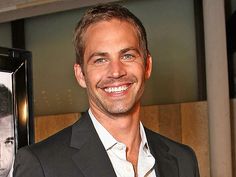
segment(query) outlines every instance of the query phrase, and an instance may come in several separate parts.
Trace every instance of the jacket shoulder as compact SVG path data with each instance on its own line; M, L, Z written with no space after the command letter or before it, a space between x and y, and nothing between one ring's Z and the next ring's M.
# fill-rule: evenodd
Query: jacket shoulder
M146 131L148 139L150 139L151 142L155 142L161 144L164 148L170 152L175 153L173 154L180 153L183 154L180 152L188 153L192 154L193 151L191 147L187 145L180 143L169 138L153 131L148 129L146 129Z
M68 127L67 127L62 130L61 130L53 135L41 141L36 143L29 146L30 149L35 150L44 148L46 149L60 146L67 145L69 144L72 130L72 125Z
M199 172L197 159L195 153L191 147L187 145L180 143L170 139L170 138L164 136L150 130L146 129L146 131L148 142L153 149L153 147L155 148L154 150L156 154L160 153L160 151L164 152L171 155L171 156L175 158L179 166L179 169L180 173L184 173L187 171L193 171L194 176L198 177L199 176Z
M69 126L48 138L42 141L22 148L17 152L16 156L16 160L14 166L14 172L16 177L27 177L33 176L37 177L48 176L69 176L71 175L66 175L63 173L68 173L68 168L72 174L76 168L70 168L75 166L71 160L71 156L77 152L76 149L70 146L71 136L73 126ZM63 166L63 162L66 162ZM34 166L34 169L30 168Z

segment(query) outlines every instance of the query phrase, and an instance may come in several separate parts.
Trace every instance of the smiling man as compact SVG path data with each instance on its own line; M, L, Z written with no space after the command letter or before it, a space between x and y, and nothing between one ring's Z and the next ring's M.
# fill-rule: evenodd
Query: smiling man
M143 127L139 117L140 109L140 100L143 93L146 80L148 80L151 74L152 64L152 59L147 46L147 39L145 30L140 20L127 9L119 5L111 4L102 4L88 10L76 26L74 37L74 42L76 53L76 63L74 66L75 75L78 81L79 85L86 89L90 107L88 111L82 115L79 121L46 140L40 143L21 149L18 153L16 158L14 174L15 177L131 177L199 177L197 161L194 152L188 147L168 139Z

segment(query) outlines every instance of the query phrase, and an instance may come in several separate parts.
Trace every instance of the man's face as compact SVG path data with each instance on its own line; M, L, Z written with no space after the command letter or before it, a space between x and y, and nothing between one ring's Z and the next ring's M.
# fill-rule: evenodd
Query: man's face
M121 114L127 113L130 111L136 106L140 104L140 99L144 89L144 81L150 77L151 69L151 58L149 55L145 67L143 53L139 45L139 40L135 28L127 22L114 19L110 21L102 21L90 26L87 30L84 37L85 44L84 59L83 72L80 65L75 64L75 74L79 83L82 87L87 88L89 103L92 110L98 110L107 114Z
M12 116L5 116L7 117L0 118L0 177L7 177L9 172L11 169L13 161L14 155L14 141L13 136L14 138L14 132Z

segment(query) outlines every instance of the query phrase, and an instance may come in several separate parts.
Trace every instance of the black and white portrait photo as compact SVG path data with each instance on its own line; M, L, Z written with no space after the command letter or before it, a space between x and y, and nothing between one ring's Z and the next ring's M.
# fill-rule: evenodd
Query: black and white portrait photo
M11 73L1 72L0 73L0 177L12 177L12 168L14 160L15 152L15 144L14 129L13 108L12 87L12 82Z
M17 151L22 147L34 143L34 138L32 102L32 87L31 56L31 52L19 49L16 49L0 47L0 177L13 177L13 168Z

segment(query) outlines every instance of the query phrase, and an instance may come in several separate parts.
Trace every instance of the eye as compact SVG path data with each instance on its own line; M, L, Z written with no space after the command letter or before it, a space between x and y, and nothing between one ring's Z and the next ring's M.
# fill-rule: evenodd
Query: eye
M122 57L123 60L132 60L136 57L134 55L130 54L124 54Z
M99 58L95 60L94 63L97 64L101 64L107 62L107 59L105 58Z
M8 137L5 141L4 143L7 145L12 145L14 142L14 138L12 137Z

